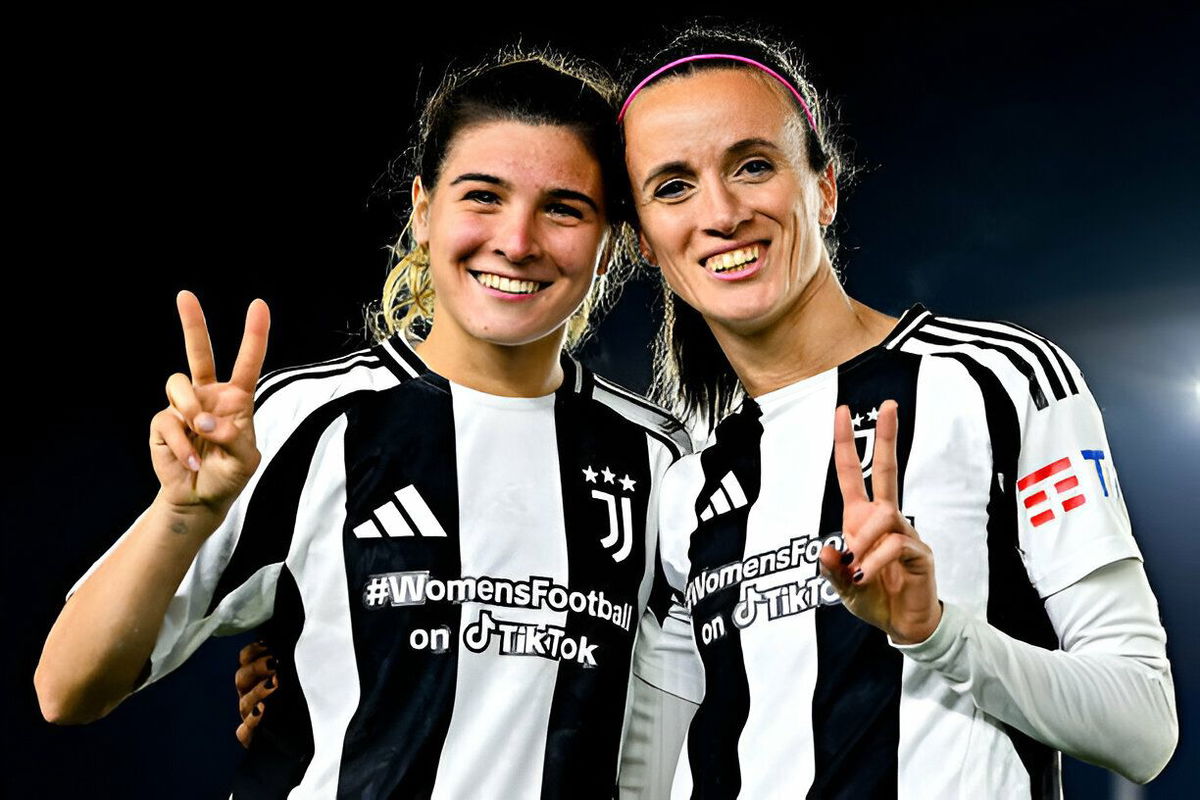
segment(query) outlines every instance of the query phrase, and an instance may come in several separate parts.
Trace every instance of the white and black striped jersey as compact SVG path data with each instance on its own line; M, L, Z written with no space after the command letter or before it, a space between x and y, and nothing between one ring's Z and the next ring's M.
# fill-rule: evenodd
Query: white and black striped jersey
M840 546L841 497L831 458L834 409L848 404L869 487L877 410L889 397L899 403L898 457L901 507L935 554L939 596L1012 636L1053 650L1059 644L1041 600L1120 558L1139 558L1097 406L1074 363L1054 344L1013 324L938 318L918 305L907 312L884 342L834 369L751 400L718 426L710 446L672 466L664 483L660 538L667 577L691 616L692 654L675 639L638 647L634 672L654 686L701 703L690 726L671 792L675 798L791 798L1060 797L1059 754L980 710L941 675L901 655L880 631L850 615L818 573L818 551L826 541Z
M260 627L278 657L280 682L235 782L234 797L351 798L497 798L612 797L633 645L656 576L657 498L664 469L691 445L678 423L645 401L564 358L565 383L553 395L534 398L497 397L459 386L429 371L398 335L378 345L325 363L276 372L260 380L254 417L262 463L219 529L205 543L170 605L150 663L149 682L176 668L208 637Z

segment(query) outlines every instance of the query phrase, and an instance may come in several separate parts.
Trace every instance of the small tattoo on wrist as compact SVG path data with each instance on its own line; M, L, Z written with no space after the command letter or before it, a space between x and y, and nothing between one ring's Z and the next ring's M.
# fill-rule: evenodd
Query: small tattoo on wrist
M182 521L172 522L170 527L171 531L176 534L185 535L188 533L188 526Z

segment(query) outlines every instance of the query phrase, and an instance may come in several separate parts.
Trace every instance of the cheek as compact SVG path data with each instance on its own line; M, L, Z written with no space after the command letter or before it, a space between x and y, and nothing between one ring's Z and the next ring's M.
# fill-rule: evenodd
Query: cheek
M585 273L589 275L595 266L602 242L603 232L587 228L579 227L557 230L548 236L547 241L555 256L555 261L562 272L573 275Z
M443 260L454 261L460 260L483 248L489 237L489 226L484 215L462 214L444 214L430 217L430 252L440 254Z

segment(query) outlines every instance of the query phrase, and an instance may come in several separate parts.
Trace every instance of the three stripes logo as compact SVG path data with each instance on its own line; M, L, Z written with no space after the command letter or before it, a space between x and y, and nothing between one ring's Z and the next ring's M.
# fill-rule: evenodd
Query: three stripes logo
M447 534L414 486L408 485L395 492L395 502L389 501L375 509L373 513L374 518L366 520L353 528L354 535L360 539L379 539L385 537L398 538L419 536L430 538L446 538Z
M731 470L721 480L720 485L711 496L700 515L701 521L707 521L716 516L747 505L748 501L734 474Z

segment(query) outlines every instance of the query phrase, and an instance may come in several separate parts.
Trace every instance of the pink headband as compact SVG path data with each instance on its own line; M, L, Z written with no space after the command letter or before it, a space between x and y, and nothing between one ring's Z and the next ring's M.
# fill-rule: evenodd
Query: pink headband
M783 76L769 67L752 59L743 56L728 54L698 54L678 59L667 64L654 71L640 82L632 91L622 106L618 115L618 122L622 121L628 107L641 90L658 76L675 67L692 61L712 59L726 59L748 64L775 78L789 90L800 105L813 131L817 133L817 126L808 105L798 90Z

